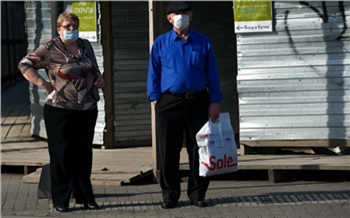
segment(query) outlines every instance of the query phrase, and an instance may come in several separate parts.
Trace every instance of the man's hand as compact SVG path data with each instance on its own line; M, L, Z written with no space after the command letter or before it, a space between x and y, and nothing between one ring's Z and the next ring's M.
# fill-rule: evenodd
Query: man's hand
M211 103L209 107L208 114L209 118L214 122L218 119L220 114L220 110L219 103Z

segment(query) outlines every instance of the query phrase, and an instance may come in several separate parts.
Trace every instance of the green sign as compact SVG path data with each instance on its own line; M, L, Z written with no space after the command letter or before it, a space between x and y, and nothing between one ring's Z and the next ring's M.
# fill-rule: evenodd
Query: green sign
M85 38L89 40L90 41L97 42L97 21L96 2L86 1L82 2L73 2L72 5L72 12L75 14L79 17L79 35L81 38Z
M271 1L251 0L234 0L234 20L236 28L235 29L236 32L253 32L272 31L272 5Z

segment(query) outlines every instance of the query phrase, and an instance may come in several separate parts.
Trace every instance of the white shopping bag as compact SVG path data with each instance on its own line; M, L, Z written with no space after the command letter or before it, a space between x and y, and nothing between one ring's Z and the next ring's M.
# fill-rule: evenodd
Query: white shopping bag
M196 140L199 147L199 159L200 165L199 174L204 177L223 174L229 173L233 172L238 171L237 161L237 149L235 141L234 133L230 122L230 118L229 113L220 113L219 117L214 123L210 120L202 127L196 135Z

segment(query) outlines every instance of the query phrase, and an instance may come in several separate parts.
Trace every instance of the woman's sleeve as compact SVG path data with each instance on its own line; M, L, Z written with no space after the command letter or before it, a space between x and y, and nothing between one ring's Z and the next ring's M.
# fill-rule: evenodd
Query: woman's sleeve
M42 68L46 68L50 63L50 54L48 49L45 45L41 45L33 52L28 54L19 61L18 67L22 74L28 70L30 68L38 69Z
M89 41L85 39L83 39L83 41L84 45L87 50L89 56L92 60L96 68L96 72L98 75L102 75L99 69L99 68L96 57L94 51L94 50L90 42L91 41Z

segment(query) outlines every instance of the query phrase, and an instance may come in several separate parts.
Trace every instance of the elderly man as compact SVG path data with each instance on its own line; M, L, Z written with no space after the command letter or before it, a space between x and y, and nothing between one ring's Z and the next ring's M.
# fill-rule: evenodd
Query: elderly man
M181 194L180 185L179 164L180 154L183 144L183 136L186 135L186 144L189 160L190 170L187 193L192 205L199 207L206 207L205 195L209 185L209 178L199 177L199 161L198 146L195 138L196 134L209 118L215 121L219 115L219 104L222 100L219 75L214 51L210 40L205 36L189 27L192 17L192 7L190 2L168 2L167 19L173 26L172 30L161 35L154 41L149 60L147 91L148 99L155 105L157 150L160 175L159 179L163 197L162 208L167 209L176 207Z

